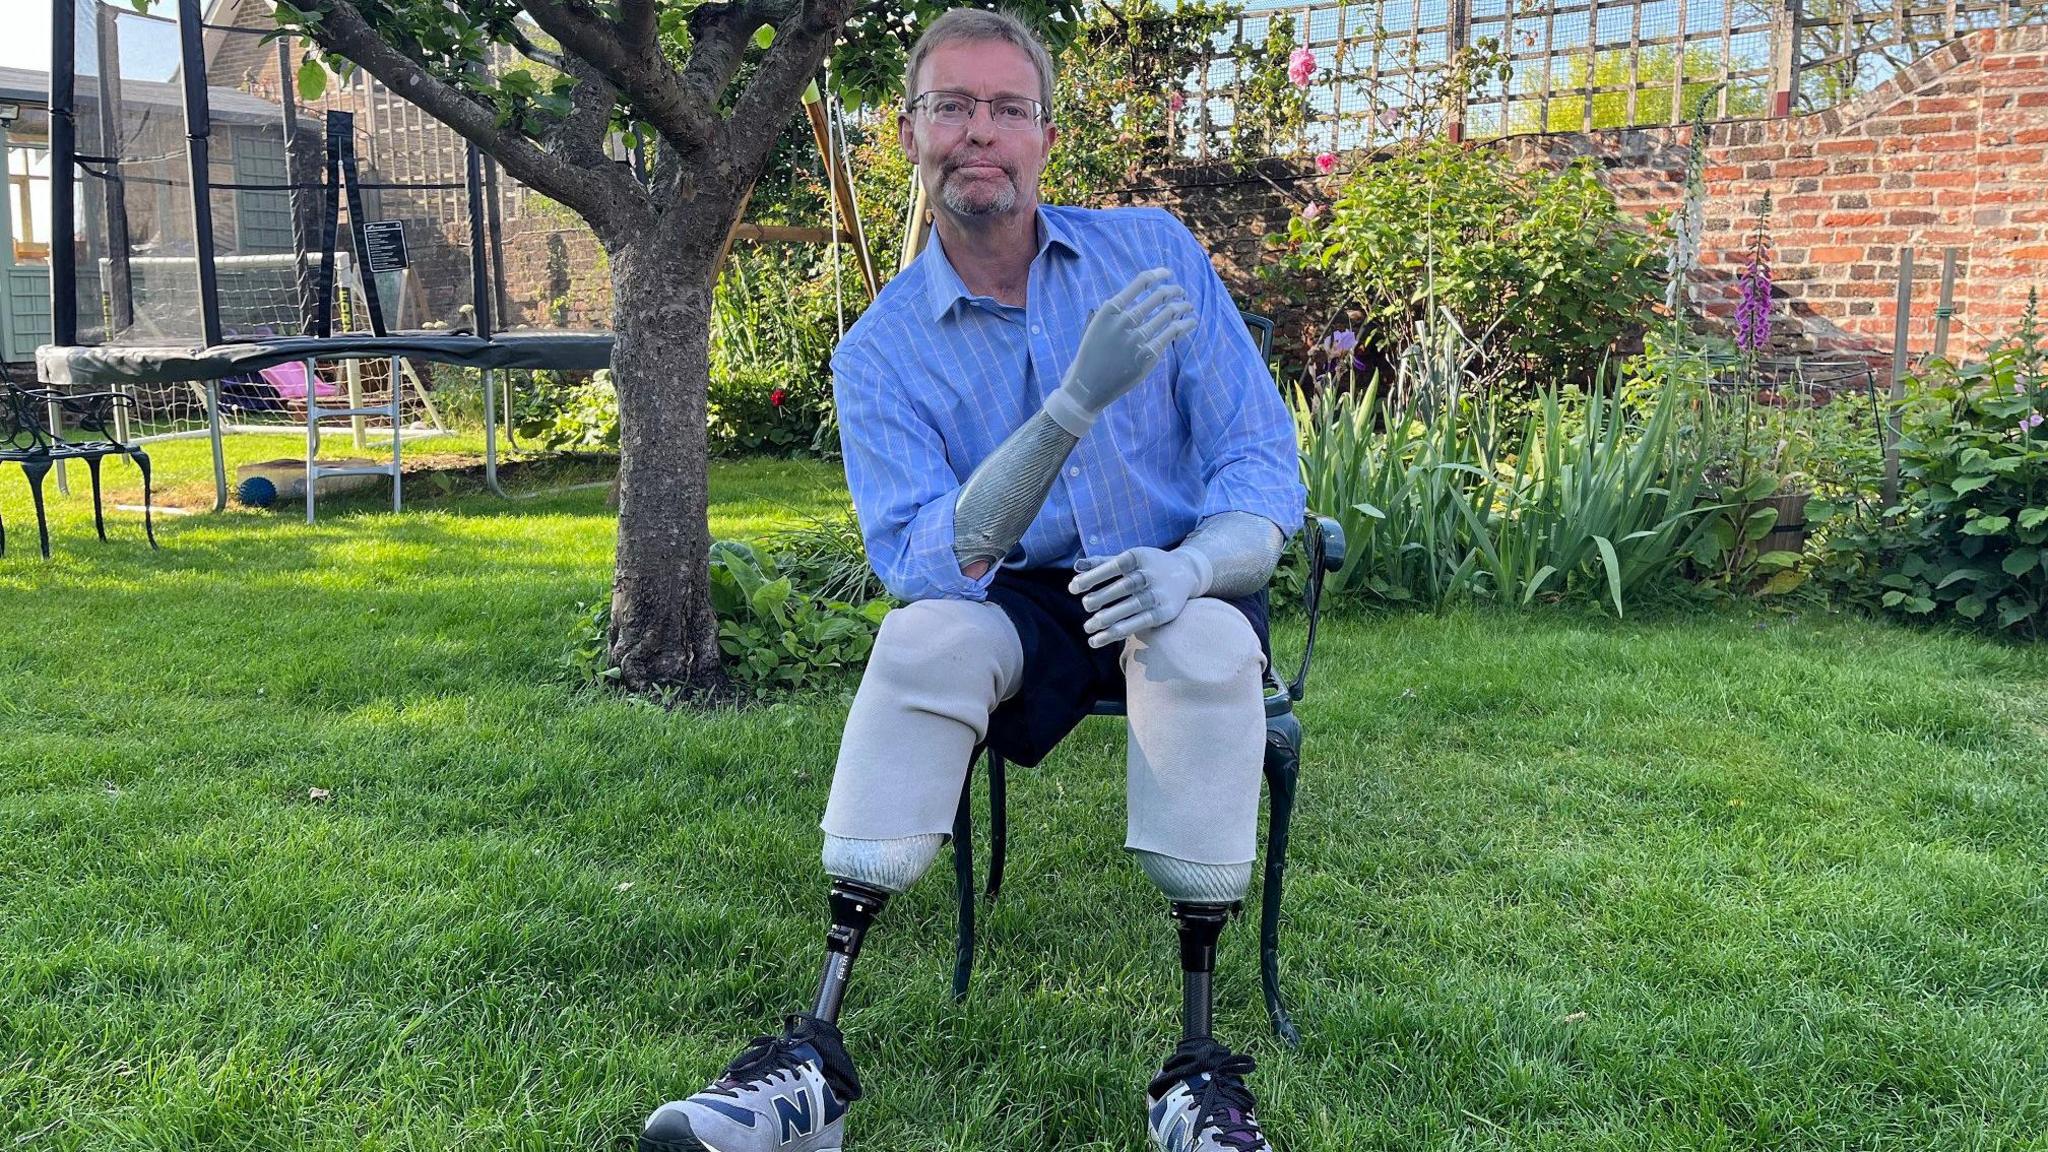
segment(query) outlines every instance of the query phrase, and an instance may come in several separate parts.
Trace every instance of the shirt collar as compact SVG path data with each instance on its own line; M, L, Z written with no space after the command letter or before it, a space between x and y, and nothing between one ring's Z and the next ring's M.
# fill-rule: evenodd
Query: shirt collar
M973 298L944 252L938 232L934 226L926 251L919 258L926 266L926 284L930 316L935 322L946 317L957 303ZM1036 213L1040 240L1035 259L1044 256L1048 249L1057 245L1071 255L1078 255L1080 250L1067 222L1058 214L1047 211L1045 205L1040 205Z

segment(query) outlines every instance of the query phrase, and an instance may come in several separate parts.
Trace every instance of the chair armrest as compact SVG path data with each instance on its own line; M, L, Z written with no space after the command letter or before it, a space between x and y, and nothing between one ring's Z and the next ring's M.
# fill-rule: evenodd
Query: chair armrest
M1304 607L1307 617L1307 632L1301 665L1295 678L1288 686L1288 694L1295 702L1303 699L1314 649L1325 575L1342 569L1346 554L1346 538L1340 525L1335 519L1308 513L1304 525L1304 545L1309 558L1309 570L1304 586Z
M94 434L122 447L127 446L115 437L110 426L115 409L124 407L132 411L139 411L136 397L131 393L117 389L94 392L68 393L48 388L29 388L16 386L19 391L44 404L55 404L61 412L72 419L79 431ZM53 439L62 441L62 429L53 427L50 431Z

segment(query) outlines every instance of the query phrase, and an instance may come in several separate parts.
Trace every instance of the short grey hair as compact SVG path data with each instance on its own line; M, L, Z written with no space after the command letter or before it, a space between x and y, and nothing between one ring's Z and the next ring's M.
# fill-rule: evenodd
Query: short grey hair
M1040 99L1045 118L1049 123L1052 112L1053 66L1049 53L1035 31L1015 12L1006 8L994 10L974 7L959 7L946 11L924 30L909 53L904 82L906 104L920 95L916 88L921 67L932 50L947 43L1001 41L1016 45L1029 56L1039 75Z

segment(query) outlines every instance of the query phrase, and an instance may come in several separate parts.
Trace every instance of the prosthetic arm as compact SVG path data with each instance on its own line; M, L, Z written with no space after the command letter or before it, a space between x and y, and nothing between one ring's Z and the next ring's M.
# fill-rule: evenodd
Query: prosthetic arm
M1091 647L1101 647L1177 619L1189 600L1206 595L1226 598L1253 594L1270 580L1285 543L1280 527L1258 514L1230 510L1202 520L1177 549L1167 550L1148 547L1133 548L1106 560L1084 557L1069 590L1083 596L1083 606L1093 613L1084 624Z
M1193 309L1164 269L1152 269L1139 275L1097 311L1084 332L1080 347L1059 389L1048 397L1042 409L1000 445L970 476L955 500L955 555L964 573L976 577L1009 553L1040 510L1063 462L1111 402L1130 391L1150 372L1170 343L1194 330Z

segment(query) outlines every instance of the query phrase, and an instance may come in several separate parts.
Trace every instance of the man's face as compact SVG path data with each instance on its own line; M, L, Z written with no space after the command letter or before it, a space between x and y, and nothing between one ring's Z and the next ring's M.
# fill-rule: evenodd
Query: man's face
M987 219L1036 208L1038 183L1056 135L1056 129L1044 122L1021 130L998 127L992 105L976 104L969 122L955 127L937 123L922 108L899 114L899 135L906 157L916 165L928 196L958 217ZM917 93L948 92L984 99L1015 95L1040 100L1039 76L1029 56L1018 46L999 40L948 43L933 49L922 64Z

